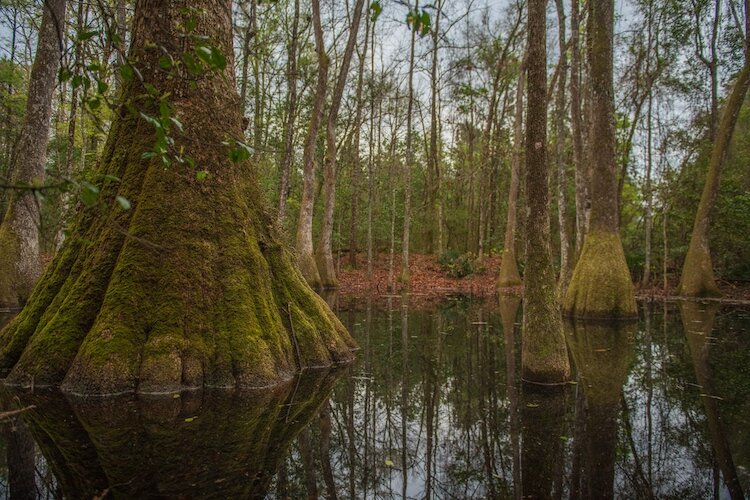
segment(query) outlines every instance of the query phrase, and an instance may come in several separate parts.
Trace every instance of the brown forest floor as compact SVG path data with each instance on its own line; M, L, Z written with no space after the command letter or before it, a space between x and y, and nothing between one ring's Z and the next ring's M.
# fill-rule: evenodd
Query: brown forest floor
M483 269L476 273L463 278L454 278L447 275L440 266L436 256L420 254L411 254L410 261L411 285L409 294L412 299L421 299L428 302L452 294L467 295L486 298L495 295L498 291L496 284L500 263L500 256L486 257L482 263ZM366 255L359 253L357 259L357 268L353 270L346 255L341 256L341 271L339 277L339 294L351 297L363 297L374 294L382 297L400 293L406 289L398 280L401 269L401 255L394 255L394 278L396 291L389 290L389 257L386 252L376 255L373 267L373 282L368 281L367 272ZM750 304L750 283L742 282L729 282L720 280L718 284L724 295L722 302ZM677 283L670 283L670 288L666 294L661 286L643 289L636 284L636 295L642 299L672 299ZM522 293L522 287L502 289L503 293Z

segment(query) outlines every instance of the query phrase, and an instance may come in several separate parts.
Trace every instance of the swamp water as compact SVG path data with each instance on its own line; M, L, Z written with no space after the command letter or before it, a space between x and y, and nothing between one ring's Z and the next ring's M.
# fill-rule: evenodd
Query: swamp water
M35 406L0 423L0 498L206 498L302 498L312 496L347 498L608 498L743 498L750 490L750 309L696 304L640 304L640 322L627 325L566 325L566 333L575 383L553 388L534 388L520 383L520 307L517 298L483 304L453 297L438 306L404 308L398 298L373 302L338 299L333 306L362 348L354 365L343 370L310 372L271 392L229 395L211 390L164 397L71 398L52 391L21 392L3 389L0 398L4 411Z

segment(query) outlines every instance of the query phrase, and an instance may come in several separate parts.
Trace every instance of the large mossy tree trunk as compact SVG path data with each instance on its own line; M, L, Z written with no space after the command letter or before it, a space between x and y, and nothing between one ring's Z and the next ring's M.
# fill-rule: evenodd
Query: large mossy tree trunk
M615 131L613 89L613 38L614 4L613 0L589 2L591 47L589 51L591 80L590 88L592 104L590 139L590 148L592 161L590 225L564 301L564 312L572 317L621 319L637 317L633 285L626 261L619 233L619 225L615 160Z
M546 43L546 0L530 0L529 5L527 76L528 74L528 89L526 141L526 192L528 208L526 222L526 264L524 282L524 304L522 346L522 376L525 381L536 383L551 384L566 382L570 376L570 368L562 328L562 322L556 296L556 277L552 263L550 226L549 173L546 150L547 138L547 106Z
M34 62L31 72L24 123L11 161L10 172L12 183L18 189L10 194L6 211L0 226L0 307L18 307L25 303L42 272L39 237L40 213L40 202L34 190L26 188L44 181L46 157L53 97L56 84L61 53L66 0L49 0L44 3L42 19Z
M0 333L0 365L13 385L58 385L74 393L162 392L202 386L251 387L270 385L291 377L298 369L350 361L355 343L321 298L308 287L276 232L274 221L258 189L254 164L230 161L224 143L242 137L242 116L233 73L230 0L202 0L185 9L180 1L139 0L136 5L130 60L144 78L125 81L120 109L113 123L98 174L109 178L102 187L99 206L81 209L72 233L36 288L24 310ZM155 127L138 114L154 114L167 98L184 131L174 136L175 149L189 155L209 176L201 182L193 169L176 163L165 168L161 158L144 156L156 143ZM166 50L176 61L196 49L180 34L186 24L196 24L193 33L200 44L210 43L227 56L226 69L189 77L180 64L168 73L158 63ZM115 195L131 200L131 210L114 209ZM149 89L158 97L143 100Z
M678 295L700 297L717 296L721 295L716 284L709 246L709 230L711 222L711 214L718 195L720 178L725 158L729 149L735 126L747 92L750 87L750 60L746 56L746 61L735 82L722 114L715 138L706 179L696 215L686 258L683 267L680 284L677 291Z

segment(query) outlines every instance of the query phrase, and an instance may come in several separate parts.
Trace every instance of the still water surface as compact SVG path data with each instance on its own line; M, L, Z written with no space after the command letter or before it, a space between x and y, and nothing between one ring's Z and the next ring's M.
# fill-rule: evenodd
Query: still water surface
M362 347L355 365L339 371L311 372L270 393L230 395L208 391L154 398L132 396L103 399L77 399L38 389L34 394L2 391L2 408L36 407L3 424L0 434L0 498L276 498L609 498L743 498L750 487L750 310L689 303L678 305L642 304L640 322L620 326L569 324L565 328L575 382L558 388L533 388L520 382L520 309L518 299L479 303L451 297L438 306L408 307L396 298L376 301L337 299L333 306Z

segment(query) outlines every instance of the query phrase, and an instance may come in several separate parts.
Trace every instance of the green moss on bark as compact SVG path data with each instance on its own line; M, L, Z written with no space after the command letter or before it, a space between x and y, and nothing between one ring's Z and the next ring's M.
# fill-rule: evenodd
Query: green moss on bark
M637 317L637 312L633 286L618 233L591 230L586 236L583 248L567 291L563 305L565 315L578 318L621 319L632 319Z
M180 117L185 132L176 137L176 144L210 175L205 181L197 181L193 169L177 165L165 169L160 158L143 158L156 141L153 126L124 108L113 124L99 172L122 180L106 183L99 197L108 206L119 195L131 200L132 210L99 207L82 209L72 236L68 238L24 309L0 335L0 366L9 372L8 382L20 385L59 385L73 393L104 394L133 391L147 393L199 387L260 387L288 380L299 369L344 363L352 359L353 340L322 300L306 285L278 234L256 182L255 166L248 162L231 163L224 145L227 136L242 137L242 119L231 71L221 75L207 73L194 85L165 77L159 70L143 75L164 91L171 92L175 114ZM139 4L136 17L142 39L135 39L133 60L159 59L151 44L155 40L171 50L181 50L181 43ZM231 25L221 2L206 2L195 29L231 51ZM130 81L122 91L126 103L141 102L144 90L139 81ZM173 1L164 6L165 23L179 25L183 9Z

